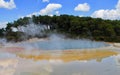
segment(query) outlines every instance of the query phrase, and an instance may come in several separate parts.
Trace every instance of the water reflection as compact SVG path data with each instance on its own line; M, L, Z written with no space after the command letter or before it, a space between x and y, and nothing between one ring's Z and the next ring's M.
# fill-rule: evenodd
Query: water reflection
M120 55L118 55L114 57L116 57L115 61L116 59L116 63L120 68Z
M81 50L83 51L79 50L66 50L62 51L44 51L39 53L41 54L37 54L37 55L32 53L28 54L29 53L25 54L27 53L18 53L17 55L22 58L31 59L36 60L34 61L41 60L48 60L53 62L56 61L54 62L59 62L63 61L64 62L79 61L84 61L93 60L93 59L97 61L97 62L101 62L103 58L105 58L111 56L119 54L118 53L113 51L107 50ZM37 51L36 53L38 53Z
M0 75L120 75L120 57L119 53L118 53L114 51L106 50L93 50L89 51L85 50L82 51L78 50L67 50L63 51L34 51L36 52L31 51L31 53L23 52L19 53L18 52L16 57L14 54L10 54L6 53L4 55L0 54L2 56L0 59ZM35 54L36 53L38 54Z
M50 57L52 58L48 60L47 58L43 59L43 58L36 61L33 61L29 59L31 58L26 58L29 60L24 59L24 61L22 61L18 62L22 64L19 64L17 69L16 70L15 75L43 75L119 75L120 73L120 67L119 69L117 64L116 66L116 62L115 59L118 60L119 60L119 55L116 55L116 52L114 56L114 52L110 51L107 55L106 52L107 53L106 51L101 51L100 55L99 53L98 55L97 52L98 51L92 52L96 54L94 55L90 55L92 59L91 60L87 61L79 60L80 59L76 60L72 60L74 59L71 57L69 58L68 59L70 60L70 58L72 59L71 60L71 61L65 61L67 58L64 59L63 57L61 60L59 56L59 59L54 57ZM101 59L102 57L102 61L100 62L95 61L97 60L93 60L93 59L97 59L95 58L99 56ZM81 54L86 55L84 54L88 55L87 52L83 53ZM70 56L72 53L73 55L74 57L74 55L75 54L70 52ZM103 55L103 57L101 53L106 53ZM67 53L69 57L69 52L67 52ZM32 59L34 59L33 56ZM22 65L24 64L25 66ZM89 53L91 53L90 51ZM66 54L66 51L65 52Z
M0 75L13 75L16 70L17 64L18 63L18 59L16 59L16 56L14 54L6 53L3 52L2 54L0 51Z

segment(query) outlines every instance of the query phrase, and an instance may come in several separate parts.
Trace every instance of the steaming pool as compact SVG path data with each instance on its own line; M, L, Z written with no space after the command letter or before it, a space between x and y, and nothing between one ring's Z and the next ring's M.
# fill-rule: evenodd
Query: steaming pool
M61 50L76 49L86 49L97 48L109 46L110 45L104 42L99 42L88 40L80 40L66 39L56 39L54 40L46 40L29 43L26 43L28 42L20 44L19 47L21 44L22 48L23 46L26 47L31 47L43 50Z
M104 42L98 42L87 40L73 40L69 39L67 40L60 39L56 39L58 40L46 40L31 42L25 42L14 45L15 47L12 46L12 47L1 48L0 53L0 75L120 75L120 49L119 47L117 52L116 49L111 48L107 49L106 47L104 50L104 47L110 46ZM101 48L102 46L102 49L96 50L98 49L97 48ZM96 48L95 50L92 50L92 49ZM38 48L35 51L34 49ZM23 47L25 48L20 48ZM31 48L32 50L30 50ZM89 48L90 50L88 50ZM25 50L22 50L23 49Z

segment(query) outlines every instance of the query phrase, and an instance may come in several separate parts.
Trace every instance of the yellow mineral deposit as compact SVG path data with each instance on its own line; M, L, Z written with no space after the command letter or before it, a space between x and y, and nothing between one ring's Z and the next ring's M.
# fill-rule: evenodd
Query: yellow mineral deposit
M28 54L21 53L17 54L19 57L28 59L32 59L36 61L41 60L51 60L49 59L58 60L59 59L65 62L76 61L77 60L81 61L84 60L82 61L87 60L94 60L94 59L99 62L104 58L115 55L119 54L118 53L113 51L107 50L81 50L83 51L77 50L65 50L63 51L53 51L52 53L48 51L47 53L47 51L42 53L38 55ZM53 54L54 52L55 54L56 55Z

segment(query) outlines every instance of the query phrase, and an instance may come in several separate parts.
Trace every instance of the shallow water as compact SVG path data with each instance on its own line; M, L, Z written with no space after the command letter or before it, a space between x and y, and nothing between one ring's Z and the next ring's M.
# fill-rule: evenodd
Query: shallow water
M24 67L19 67L17 70L16 75L20 72L20 74L21 75L120 75L120 55L117 55L117 54L113 52L113 53L108 51L109 54L105 53L105 55L100 54L96 52L95 51L96 55L90 53L92 52L82 53L83 54L83 58L81 59L78 57L82 56L82 55L78 53L77 55L74 53L70 54L72 53L63 53L63 55L58 55L57 57L52 55L51 57L49 56L50 58L47 57L43 59L41 59L41 57L36 60L33 59L36 57L32 57L33 61L31 61L31 63L28 64L28 60L27 62L26 60L27 67L24 68L25 69L24 72L21 72L19 71L23 69L23 68ZM68 58L61 58L61 56L65 56L64 55L68 57ZM33 62L34 64L34 66L30 66ZM71 56L72 54L72 57L69 58L69 56ZM29 59L31 58L27 58L25 59ZM39 65L39 66L36 65L40 64ZM88 56L90 57L85 57ZM21 66L23 65L18 65ZM23 58L25 58L24 56ZM74 58L75 56L75 60ZM22 61L21 63L23 63ZM104 51L103 52L104 54ZM30 62L30 59L29 61Z
M44 50L60 50L75 49L86 49L97 48L109 46L109 45L104 42L99 42L88 40L80 40L66 39L56 39L54 40L47 40L35 42L30 43L28 42L27 44L27 42L20 44L19 43L19 47L21 44L22 48L23 46L26 47L31 47Z
M77 50L67 50L63 51L34 51L35 52L33 53L37 53L37 55L35 54L31 54L33 51L28 53L26 52L22 52L14 54L8 53L1 53L0 56L0 75L120 75L120 54L114 51L106 50L97 50L89 51L85 50L81 51Z

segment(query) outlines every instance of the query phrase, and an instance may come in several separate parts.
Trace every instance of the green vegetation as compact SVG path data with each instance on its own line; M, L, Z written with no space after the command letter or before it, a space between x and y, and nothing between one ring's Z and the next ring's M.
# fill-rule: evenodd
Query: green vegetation
M19 36L25 36L25 34L21 32L17 31L18 32L13 32L12 29L12 27L17 28L20 26L24 26L30 23L29 21L31 20L37 25L43 25L50 26L50 29L47 31L45 31L47 35L48 32L52 32L59 33L66 35L67 37L74 38L85 38L94 40L103 41L116 42L120 42L120 20L104 20L100 18L83 17L81 17L70 15L65 15L55 16L55 15L52 17L46 15L44 16L40 16L42 15L37 16L33 15L32 18L28 17L21 18L16 21L15 21L12 23L8 23L6 28L4 29L0 29L0 36L3 37L3 36L7 38L9 40L19 41L24 40Z

